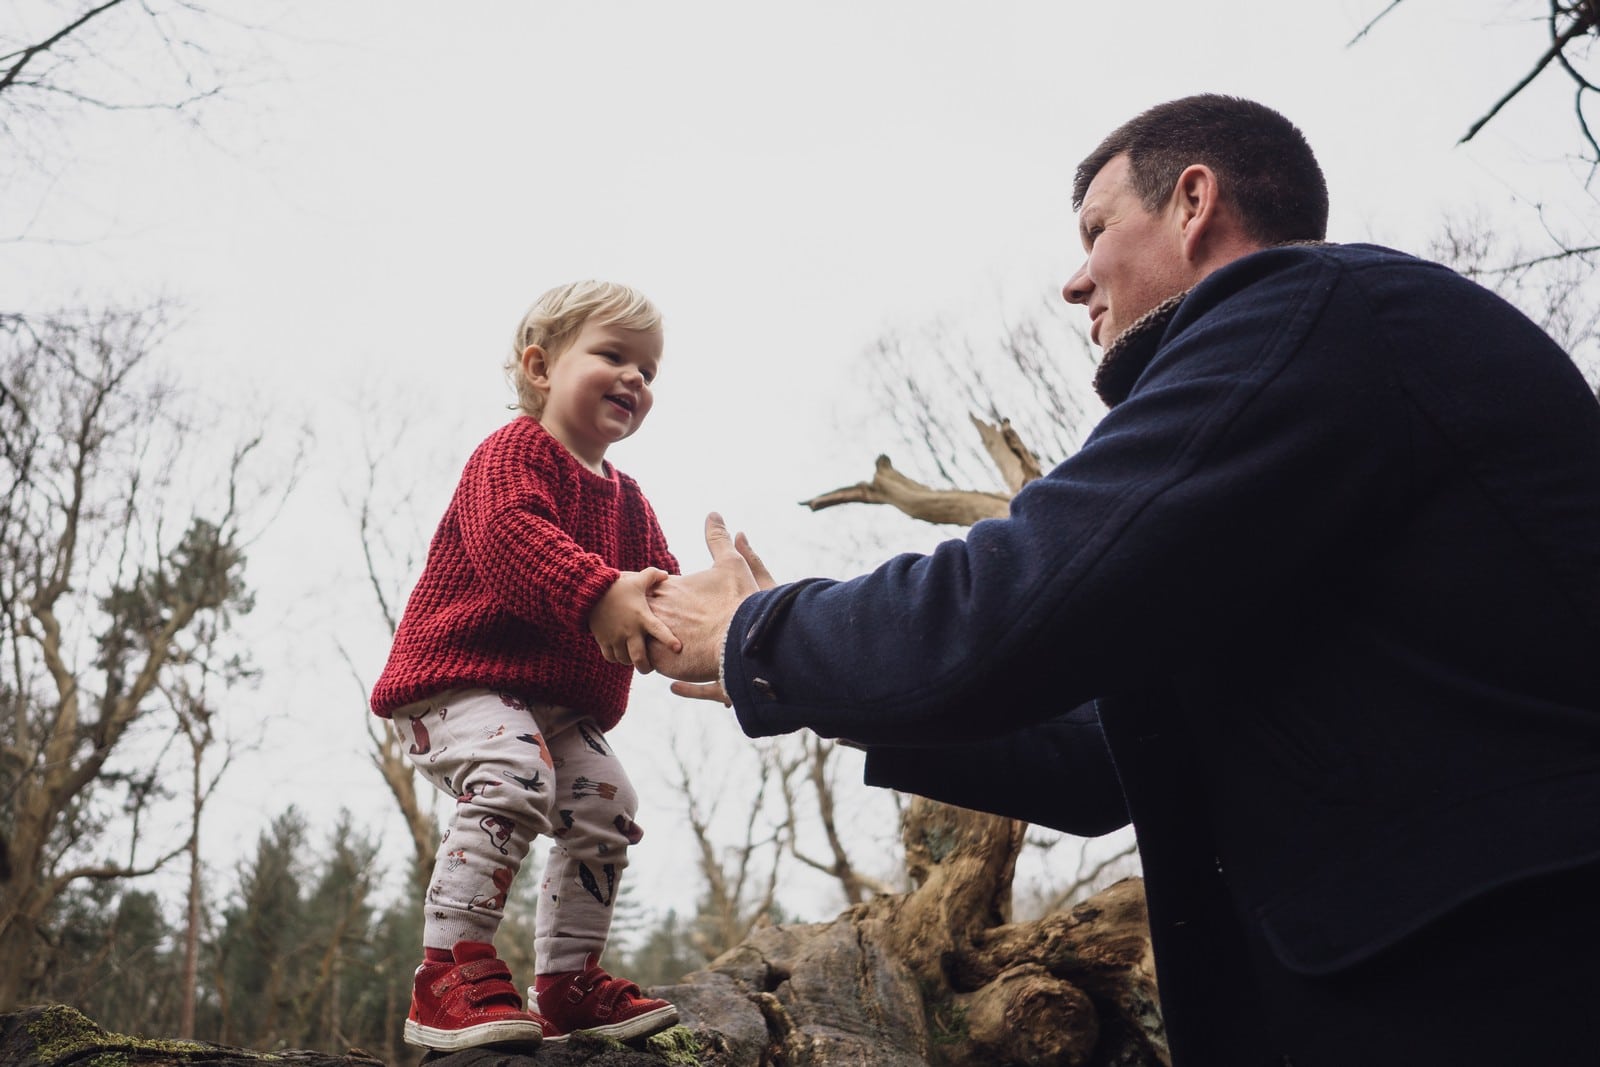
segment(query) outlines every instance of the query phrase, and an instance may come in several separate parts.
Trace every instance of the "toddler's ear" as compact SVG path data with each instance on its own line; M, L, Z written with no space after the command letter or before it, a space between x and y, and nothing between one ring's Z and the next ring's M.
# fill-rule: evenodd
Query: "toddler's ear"
M531 344L524 349L521 356L521 366L526 379L536 387L548 387L550 366L547 354L543 348L536 344Z

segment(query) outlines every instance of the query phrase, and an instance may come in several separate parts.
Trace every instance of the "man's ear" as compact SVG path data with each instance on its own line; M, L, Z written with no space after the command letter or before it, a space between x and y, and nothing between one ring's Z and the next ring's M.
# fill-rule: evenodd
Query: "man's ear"
M549 377L551 362L547 353L542 347L536 344L530 344L523 350L520 361L523 374L530 384L541 391L549 389Z
M1202 258L1206 239L1217 225L1219 220L1220 190L1216 174L1211 168L1202 164L1191 164L1180 174L1174 187L1173 200L1176 221L1180 228L1185 256L1192 261Z

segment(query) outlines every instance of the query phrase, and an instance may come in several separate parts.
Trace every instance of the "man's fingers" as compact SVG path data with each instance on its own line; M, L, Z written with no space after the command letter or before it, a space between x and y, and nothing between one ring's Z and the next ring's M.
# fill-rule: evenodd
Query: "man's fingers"
M626 657L620 662L629 663L642 674L652 673L653 668L648 653L647 642L643 635L634 635L628 639L626 647Z
M726 706L731 706L731 702L719 683L714 682L708 683L694 683L675 681L671 683L670 690L676 695L691 699L714 701Z
M705 542L714 565L730 558L737 558L738 554L734 547L724 520L719 513L713 512L708 514L705 524Z
M755 551L744 533L740 531L734 539L735 548L744 559L751 570L759 588L764 590L774 587L777 583L760 557Z

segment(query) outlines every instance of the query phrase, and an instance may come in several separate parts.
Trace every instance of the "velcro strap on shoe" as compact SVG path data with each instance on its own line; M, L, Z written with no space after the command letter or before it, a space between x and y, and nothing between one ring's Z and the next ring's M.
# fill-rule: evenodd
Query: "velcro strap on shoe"
M642 996L642 991L638 985L629 980L612 978L601 987L601 995L612 1003L623 1000L637 998Z
M598 968L591 968L581 973L573 976L565 991L566 999L572 1004L577 1004L596 990L601 989L610 976Z
M595 986L595 1013L598 1017L608 1019L613 1017L623 1010L636 998L641 997L642 992L639 986L631 981L604 975L602 981Z
M457 972L463 980L476 983L483 980L500 978L509 980L512 976L508 965L498 958L487 958L468 962L459 966Z
M521 994L511 982L497 979L489 979L476 982L462 990L461 995L467 1002L475 1007L491 1001L513 1004L520 1009L523 1003Z
M435 996L442 996L449 991L463 984L474 984L482 981L500 979L509 981L511 974L508 966L498 958L487 958L458 965L431 985Z

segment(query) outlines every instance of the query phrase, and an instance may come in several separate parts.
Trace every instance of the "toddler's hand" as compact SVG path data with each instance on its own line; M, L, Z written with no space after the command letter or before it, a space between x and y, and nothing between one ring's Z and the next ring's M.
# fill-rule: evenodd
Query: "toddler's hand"
M647 640L653 638L680 652L681 645L671 631L650 609L647 598L650 591L670 575L656 567L636 572L623 572L596 604L589 615L588 624L607 662L633 665L640 673L650 673L652 669L647 649Z

